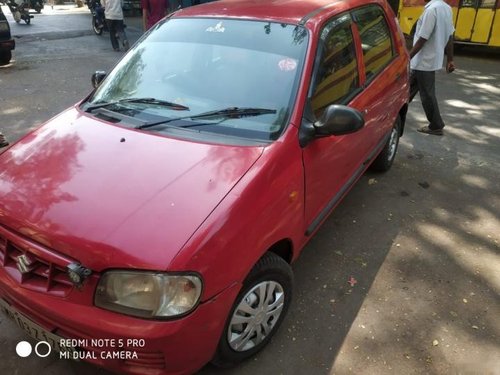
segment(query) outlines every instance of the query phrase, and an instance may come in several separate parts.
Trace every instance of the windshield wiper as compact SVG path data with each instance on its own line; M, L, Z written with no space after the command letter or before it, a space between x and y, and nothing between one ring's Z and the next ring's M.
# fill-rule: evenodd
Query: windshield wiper
M96 109L113 105L117 104L128 103L141 103L157 105L168 107L175 110L189 110L189 107L176 103L159 99L153 98L126 98L128 99L123 99L116 101L111 102L97 103L93 105L90 105L84 109L86 112L90 112Z
M267 114L275 114L277 110L271 109L262 108L242 107L229 107L229 108L218 110L206 112L195 115L172 118L166 120L144 124L137 127L137 129L143 129L180 120L187 119L216 118L237 118L257 116ZM198 124L191 124L179 127L189 127L207 125L207 123L202 123Z

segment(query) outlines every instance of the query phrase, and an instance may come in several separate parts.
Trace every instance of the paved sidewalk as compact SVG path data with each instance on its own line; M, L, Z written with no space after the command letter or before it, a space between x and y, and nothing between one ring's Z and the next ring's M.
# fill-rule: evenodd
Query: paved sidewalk
M2 6L2 9L11 27L11 33L14 39L26 41L39 40L47 40L71 38L94 34L91 25L91 13L87 6L78 8L76 5L55 5L53 6L46 4L40 15L33 10L29 13L34 16L30 24L26 24L22 20L19 24L15 22L11 13L7 6ZM140 16L134 17L124 17L129 31L142 33L142 20Z

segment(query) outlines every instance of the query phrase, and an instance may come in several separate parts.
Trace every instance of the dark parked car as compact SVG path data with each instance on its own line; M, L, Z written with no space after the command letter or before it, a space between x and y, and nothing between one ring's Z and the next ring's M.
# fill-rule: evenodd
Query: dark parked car
M12 55L11 51L15 48L15 41L12 39L9 24L0 7L0 65L5 65L9 63L11 59Z

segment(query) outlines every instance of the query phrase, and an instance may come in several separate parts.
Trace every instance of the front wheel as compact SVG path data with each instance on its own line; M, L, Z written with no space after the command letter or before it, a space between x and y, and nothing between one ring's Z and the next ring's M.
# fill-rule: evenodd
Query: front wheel
M211 363L221 367L231 366L253 355L263 348L275 333L283 320L291 302L293 279L292 271L289 265L281 258L273 253L267 253L255 265L246 279L241 290L236 299L228 318L214 358Z
M96 35L101 35L103 31L103 26L101 25L97 22L97 19L94 15L92 18L92 25L93 31L94 31Z
M395 158L399 142L399 138L401 133L401 120L399 115L398 115L392 129L388 140L384 147L372 164L370 168L375 171L382 172L388 171L391 167Z

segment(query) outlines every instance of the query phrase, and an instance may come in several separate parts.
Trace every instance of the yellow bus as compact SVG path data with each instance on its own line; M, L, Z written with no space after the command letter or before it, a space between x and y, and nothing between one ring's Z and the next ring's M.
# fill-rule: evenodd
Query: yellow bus
M456 30L454 36L456 43L475 44L500 47L500 0L445 0L452 8L454 25ZM423 0L400 0L398 8L398 18L403 32L408 36L414 33L416 22L422 13L426 2Z

